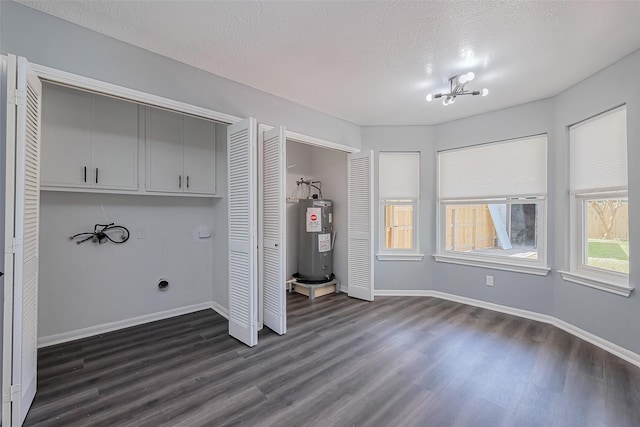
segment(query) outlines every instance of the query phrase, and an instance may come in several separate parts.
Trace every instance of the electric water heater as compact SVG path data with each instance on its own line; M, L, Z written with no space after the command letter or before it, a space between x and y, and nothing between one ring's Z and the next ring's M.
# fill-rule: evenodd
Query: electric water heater
M303 280L322 283L333 279L333 216L332 201L321 199L301 199L299 203L299 214L298 269L298 277Z

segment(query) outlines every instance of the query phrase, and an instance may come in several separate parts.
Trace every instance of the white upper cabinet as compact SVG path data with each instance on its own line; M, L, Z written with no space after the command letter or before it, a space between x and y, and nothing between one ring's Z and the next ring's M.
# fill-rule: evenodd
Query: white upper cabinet
M211 121L181 114L148 107L147 120L147 138L146 151L147 155L146 170L147 176L146 191L189 193L196 194L215 194L215 123Z
M132 103L82 91L50 84L45 86L43 97L41 186L48 187L87 188L117 190L136 190L138 186L138 124L137 105Z
M45 86L42 101L42 140L41 185L57 187L90 187L91 133L91 94L84 92L50 84Z
M146 186L146 191L175 192L182 192L183 156L183 115L154 108L147 108L147 138L146 151L147 155L146 170L147 175Z
M216 125L213 121L153 107L148 107L120 99L53 84L45 84L42 100L42 142L41 187L46 190L104 192L170 193L195 196L215 196Z
M132 103L112 98L100 96L92 96L92 137L91 141L92 187L97 188L131 190L137 190L138 186L137 168L138 164L138 124L137 105Z
M215 194L215 126L214 122L209 121L188 116L184 116L184 161L183 159L185 180L184 192L192 193Z

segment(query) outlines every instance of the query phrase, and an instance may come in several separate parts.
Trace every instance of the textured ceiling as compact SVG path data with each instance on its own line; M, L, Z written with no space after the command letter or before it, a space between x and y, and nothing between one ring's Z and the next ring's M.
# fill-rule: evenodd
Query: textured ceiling
M22 1L21 3L112 37L358 124L434 124L548 97L565 89L640 47L640 2L485 1L418 2L400 1L373 2L363 1L322 2L316 1L279 2L209 1ZM447 90L449 75L472 70L477 79L467 86L472 89L490 88L488 97L462 97L453 105L425 101L426 93Z

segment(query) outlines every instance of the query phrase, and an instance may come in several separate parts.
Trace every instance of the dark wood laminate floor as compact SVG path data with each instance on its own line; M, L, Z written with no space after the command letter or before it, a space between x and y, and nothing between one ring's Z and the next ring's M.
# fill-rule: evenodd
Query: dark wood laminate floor
M440 299L421 297L382 297L370 304L340 294L320 298L312 303L302 295L288 295L289 331L283 338L265 329L256 348L248 348L228 336L226 319L208 310L44 349L39 352L38 392L25 426L431 426L640 426L640 369L552 326Z

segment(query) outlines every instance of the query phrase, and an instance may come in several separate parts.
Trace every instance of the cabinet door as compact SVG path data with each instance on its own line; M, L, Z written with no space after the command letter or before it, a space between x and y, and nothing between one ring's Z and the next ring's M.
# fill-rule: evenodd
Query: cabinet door
M179 114L149 107L148 111L146 147L147 163L147 176L146 187L147 191L181 192L185 182L183 174L183 116Z
M91 135L91 95L85 92L51 84L46 84L42 99L42 113L41 186L70 187L90 187Z
M215 194L215 123L210 121L189 116L184 116L184 171L185 179L184 192L192 193Z
M135 190L139 187L137 181L138 149L138 126L137 105L132 103L108 97L97 95L92 95L92 166L90 175L92 188L131 190Z

